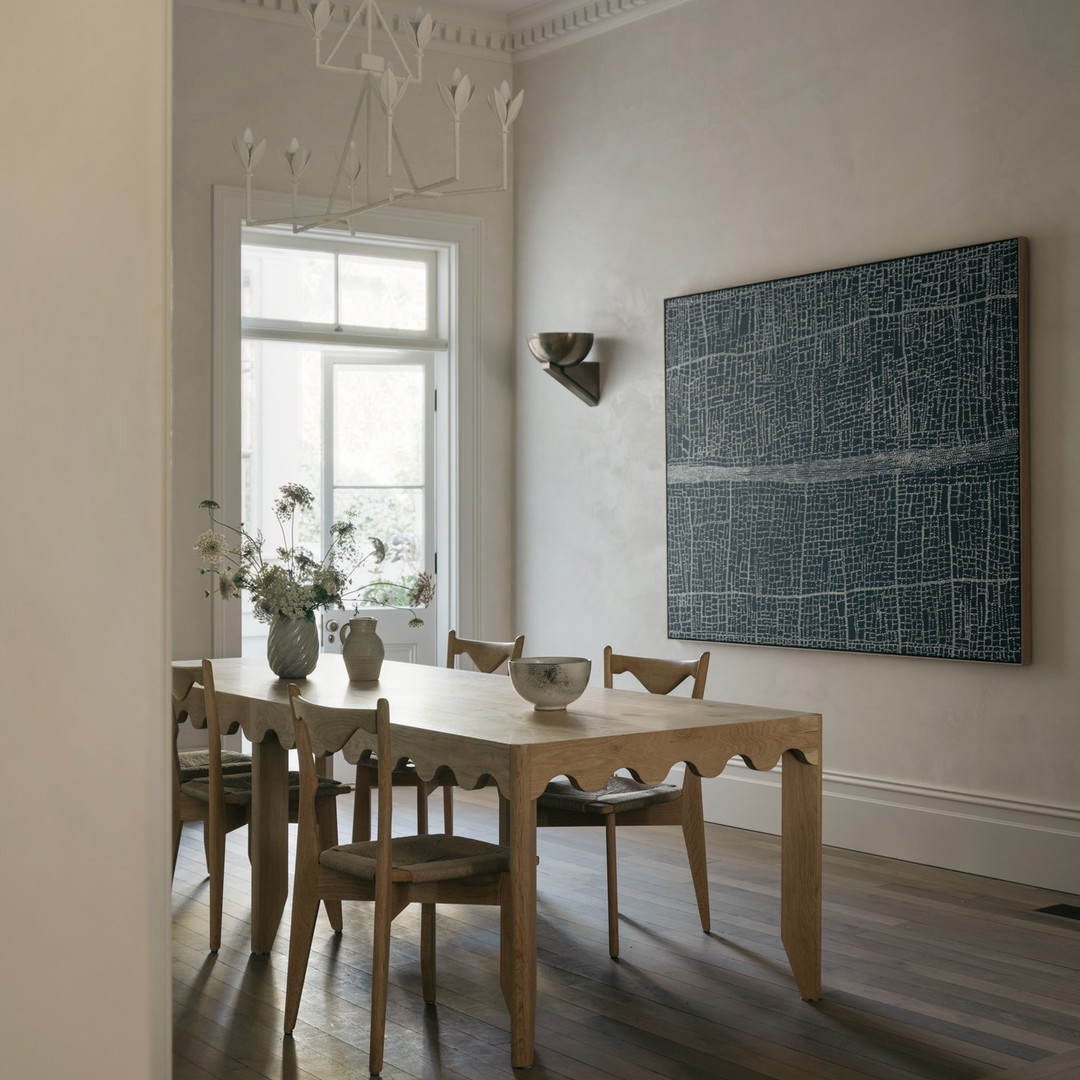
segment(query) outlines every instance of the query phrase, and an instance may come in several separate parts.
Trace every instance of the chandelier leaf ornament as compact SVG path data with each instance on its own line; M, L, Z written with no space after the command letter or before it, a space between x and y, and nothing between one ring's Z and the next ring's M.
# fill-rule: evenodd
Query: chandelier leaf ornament
M436 31L433 17L418 9L414 18L398 23L409 27L405 34L398 34L375 0L364 0L348 6L343 30L331 29L336 7L328 0L302 4L298 6L313 35L315 69L349 74L359 79L359 89L324 212L304 215L299 213L299 184L311 160L311 152L294 137L284 155L292 199L292 217L257 220L252 210L254 173L266 154L266 139L257 141L250 127L232 140L245 174L247 225L290 225L295 233L327 225L346 225L354 232L354 219L366 211L416 197L436 198L504 191L509 187L509 136L522 105L524 90L514 95L506 81L489 93L486 99L496 121L496 134L501 138L502 166L501 183L480 187L459 187L462 172L461 124L476 89L468 75L455 70L448 84L436 79L437 90L448 113L452 152L448 174L434 181L418 182L400 136L398 110L406 95L423 83L423 56ZM411 64L398 42L399 36L406 38ZM347 55L355 59L350 64L341 59Z

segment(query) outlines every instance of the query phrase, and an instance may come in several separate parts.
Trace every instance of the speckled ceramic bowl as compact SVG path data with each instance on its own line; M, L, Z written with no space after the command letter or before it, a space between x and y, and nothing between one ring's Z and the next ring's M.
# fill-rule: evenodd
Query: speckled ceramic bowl
M591 661L586 658L558 656L520 658L508 661L510 678L517 693L540 711L564 710L568 704L579 698L587 686L591 671Z

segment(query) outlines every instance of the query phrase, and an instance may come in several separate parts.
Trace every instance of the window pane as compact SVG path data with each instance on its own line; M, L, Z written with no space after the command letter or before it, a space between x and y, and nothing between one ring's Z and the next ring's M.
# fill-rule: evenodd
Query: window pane
M253 537L260 531L264 534L263 557L273 561L276 549L286 542L271 508L285 482L301 482L315 494L315 507L298 520L296 535L289 541L305 547L318 558L324 553L320 522L322 442L322 352L314 346L284 342L247 340L243 341L241 421L244 451L242 520L246 532ZM255 620L249 593L242 593L242 655L265 655L267 626Z
M406 579L409 584L424 566L424 548L423 491L415 488L397 489L337 489L334 496L334 520L343 520L347 511L354 511L361 551L366 550L366 537L378 537L388 546L387 558L379 567L368 560L353 577L353 589L372 581L386 580L396 582ZM399 604L403 598L396 590L391 596Z
M339 364L334 364L334 481L336 486L386 486L420 484L424 483L424 413L425 383L423 367L413 365Z
M334 324L334 257L331 253L276 248L259 245L244 245L242 249L242 316L330 324Z
M244 353L250 361L250 378L243 381L242 428L249 432L255 451L244 494L245 527L252 533L261 529L266 538L264 553L268 558L284 540L271 508L283 483L300 482L316 495L314 511L303 515L295 541L307 547L316 557L323 555L319 513L322 453L322 376L321 353L319 348L295 343L245 340Z
M340 258L340 320L343 325L403 330L425 331L428 327L428 267L426 262L342 254Z

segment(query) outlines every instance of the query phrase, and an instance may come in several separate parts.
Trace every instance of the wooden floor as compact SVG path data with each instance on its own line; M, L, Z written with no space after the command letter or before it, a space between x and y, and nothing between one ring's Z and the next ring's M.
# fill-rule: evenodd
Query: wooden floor
M799 1000L779 940L779 843L775 837L709 825L713 934L701 933L679 831L663 827L620 832L622 959L610 961L606 948L602 830L544 830L539 837L539 985L536 1064L515 1074L529 1080L865 1080L1075 1080L1080 1077L1080 922L1035 911L1053 903L1080 903L1077 897L835 849L826 849L824 863L824 999L812 1005ZM174 1080L334 1080L367 1076L370 908L346 904L344 935L335 937L321 913L294 1038L282 1037L288 912L270 957L248 955L249 886L245 829L230 835L223 943L218 956L207 953L207 884L198 825L187 826L174 884ZM497 911L454 906L439 910L439 1006L426 1008L419 994L418 917L409 910L395 921L384 1079L469 1080L510 1077L508 1019L498 985ZM493 840L496 826L491 792L458 793L458 832ZM394 826L409 831L408 792ZM341 801L342 835L348 835L346 799Z

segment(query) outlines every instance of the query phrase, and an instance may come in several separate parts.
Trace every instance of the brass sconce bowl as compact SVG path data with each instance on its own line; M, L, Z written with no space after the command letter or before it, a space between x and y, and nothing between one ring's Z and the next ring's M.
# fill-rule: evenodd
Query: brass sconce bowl
M588 354L593 344L594 338L593 333L577 332L549 332L530 335L527 340L528 346L537 360L561 368L570 367L581 363Z

